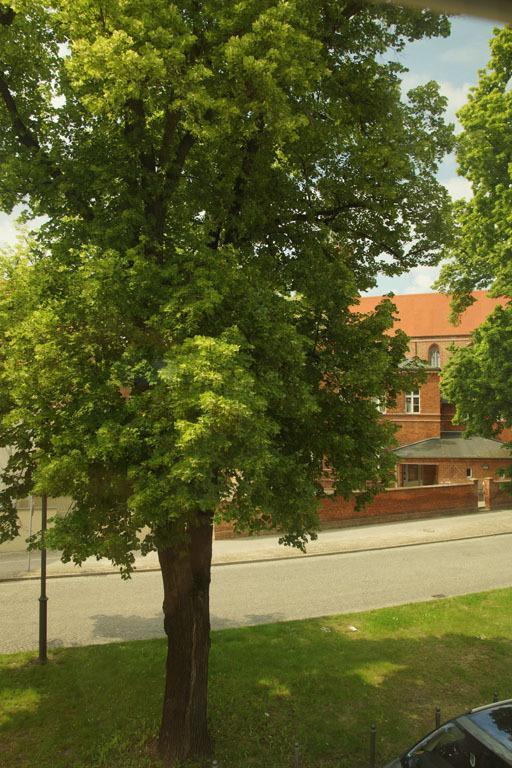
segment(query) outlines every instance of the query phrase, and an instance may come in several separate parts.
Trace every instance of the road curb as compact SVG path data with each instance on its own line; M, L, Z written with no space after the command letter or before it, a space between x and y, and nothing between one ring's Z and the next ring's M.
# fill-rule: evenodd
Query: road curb
M512 530L500 532L447 538L417 542L413 542L372 547L364 547L352 549L337 549L326 552L286 555L258 558L249 558L212 563L212 567L223 567L233 565L245 565L255 563L277 562L283 560L290 560L307 559L340 555L348 555L368 552L424 546L432 544L438 544L479 539L502 536L512 535ZM95 576L119 576L119 571L110 569L98 571L93 570L76 573L57 573L53 574L47 573L47 579L80 578ZM0 583L8 583L40 580L40 574L15 576L4 578L0 576ZM161 571L159 567L134 568L134 573L148 573Z

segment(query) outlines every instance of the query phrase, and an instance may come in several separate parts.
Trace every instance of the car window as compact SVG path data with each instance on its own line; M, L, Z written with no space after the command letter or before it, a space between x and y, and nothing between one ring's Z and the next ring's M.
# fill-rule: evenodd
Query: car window
M453 723L449 723L436 731L421 742L409 753L407 762L411 768L476 768L470 765L470 752L466 733L459 728Z
M410 768L510 768L509 765L472 735L466 732L453 723L448 723L427 737L413 748L407 756L406 765Z

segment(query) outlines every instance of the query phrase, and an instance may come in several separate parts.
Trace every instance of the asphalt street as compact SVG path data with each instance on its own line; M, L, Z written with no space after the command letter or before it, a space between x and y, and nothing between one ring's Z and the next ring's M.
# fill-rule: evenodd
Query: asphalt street
M366 552L358 552L299 559L215 566L212 575L211 613L213 628L233 627L349 612L467 593L512 585L512 534L499 536ZM122 581L118 575L58 578L48 582L48 635L50 647L83 645L163 636L161 607L162 591L159 572L147 572L134 575L131 581ZM38 634L37 628L39 583L35 581L0 582L0 652L36 649Z

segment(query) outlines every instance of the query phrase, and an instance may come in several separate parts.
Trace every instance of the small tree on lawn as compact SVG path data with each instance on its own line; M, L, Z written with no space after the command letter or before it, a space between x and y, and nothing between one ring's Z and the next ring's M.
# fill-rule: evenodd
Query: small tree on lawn
M448 32L447 21L432 14L354 1L248 0L239 3L153 0L19 0L0 4L0 206L7 211L22 203L30 216L45 217L27 245L4 259L0 320L0 441L13 450L3 478L1 536L12 537L18 530L14 499L38 490L75 499L69 515L56 521L49 543L78 564L91 555L109 558L129 576L135 551L157 550L163 575L165 628L168 638L167 680L158 748L167 765L211 752L206 706L209 639L209 588L213 520L217 515L244 531L279 530L285 544L303 547L317 527L318 482L324 457L330 464L337 491L346 496L370 484L363 501L389 480L391 427L379 420L375 401L409 385L399 365L407 348L404 334L389 335L394 307L386 300L368 317L350 311L359 292L374 286L378 271L393 275L419 263L434 263L449 235L448 197L433 175L451 143L451 129L443 124L444 101L432 82L401 97L400 68L385 53L409 40Z
M457 155L459 172L471 182L473 194L470 200L458 202L456 210L456 236L448 254L450 258L441 275L440 286L453 294L454 315L458 315L474 301L470 291L490 287L492 295L503 298L503 302L474 333L471 346L455 350L443 373L443 393L456 407L456 419L466 427L467 433L495 437L506 427L512 428L512 398L510 392L512 372L512 214L511 180L512 176L512 93L510 89L512 74L512 29L506 27L497 31L491 42L491 57L487 68L480 73L479 83L470 93L468 102L458 113L464 130L458 140Z

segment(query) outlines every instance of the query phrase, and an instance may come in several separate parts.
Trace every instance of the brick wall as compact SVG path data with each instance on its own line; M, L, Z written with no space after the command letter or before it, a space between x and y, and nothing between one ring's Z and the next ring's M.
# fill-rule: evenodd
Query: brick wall
M512 509L512 484L510 480L496 480L490 477L486 477L483 481L485 507L489 510L498 509Z
M370 504L356 512L354 500L346 501L340 497L334 497L322 500L320 507L320 519L323 526L342 526L396 519L436 516L453 513L473 512L478 510L478 491L476 481L448 485L422 486L389 489L377 495Z
M460 459L441 462L439 462L438 475L438 483L443 483L460 482L467 479L466 472L466 468L471 468L473 478L481 480L488 476L498 477L501 470L510 466L510 461L494 459Z
M405 401L406 393L399 393L395 406L388 408L383 418L395 422L399 427L396 437L400 445L408 444L433 437L440 437L441 427L441 405L439 387L439 374L435 371L429 371L427 380L420 388L420 413L405 413Z
M453 424L452 420L455 414L455 406L451 404L447 403L441 402L441 432L463 431L464 429L463 425L457 425Z
M424 486L389 489L377 495L370 504L356 512L354 500L347 501L338 496L328 497L320 502L319 516L322 528L347 527L355 525L406 519L432 517L448 514L459 514L478 511L478 491L476 482L466 482L441 486ZM215 539L226 539L235 537L232 526L228 523L221 523L215 526Z
M424 416L421 414L415 414L394 416L388 418L400 428L396 431L395 437L399 445L406 445L430 438L436 438L440 437L440 418Z
M409 350L410 354L416 356L425 361L428 361L429 351L432 345L437 345L440 352L441 369L446 363L451 355L449 347L453 344L456 346L467 346L470 342L469 336L452 336L454 337L434 338L421 338L411 339L409 346Z
M430 371L427 375L427 380L420 388L420 414L410 414L416 417L422 414L426 414L440 416L439 374L435 371ZM391 416L400 415L406 415L405 404L405 399L406 393L403 392L398 394L395 406L387 408L386 414Z

